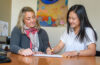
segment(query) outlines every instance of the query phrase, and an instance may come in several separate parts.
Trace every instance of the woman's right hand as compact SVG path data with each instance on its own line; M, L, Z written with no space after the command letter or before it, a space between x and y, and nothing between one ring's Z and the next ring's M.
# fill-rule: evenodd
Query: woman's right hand
M32 52L33 51L29 48L27 49L20 49L18 52L18 54L26 56L29 56L34 54L36 53Z
M46 50L46 53L52 55L53 53L53 49L50 49L49 46Z

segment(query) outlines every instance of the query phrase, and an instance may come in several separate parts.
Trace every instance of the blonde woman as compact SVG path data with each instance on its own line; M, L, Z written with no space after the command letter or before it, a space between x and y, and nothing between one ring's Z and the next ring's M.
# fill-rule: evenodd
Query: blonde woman
M45 30L41 29L39 24L35 17L35 13L33 9L29 7L24 7L20 12L17 25L15 27L12 32L11 37L11 41L10 45L11 49L11 52L22 55L27 56L37 53L39 54L44 53L45 53L48 46L48 42L49 42L48 36Z

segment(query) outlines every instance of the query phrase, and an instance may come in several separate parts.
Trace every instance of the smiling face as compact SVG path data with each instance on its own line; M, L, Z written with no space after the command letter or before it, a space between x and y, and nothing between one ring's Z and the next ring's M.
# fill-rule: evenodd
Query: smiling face
M25 12L24 18L24 22L26 26L30 28L35 26L36 22L35 13L30 11L31 12Z
M71 11L69 14L69 18L68 19L70 26L71 27L75 29L75 28L80 27L80 21L77 15L74 11Z

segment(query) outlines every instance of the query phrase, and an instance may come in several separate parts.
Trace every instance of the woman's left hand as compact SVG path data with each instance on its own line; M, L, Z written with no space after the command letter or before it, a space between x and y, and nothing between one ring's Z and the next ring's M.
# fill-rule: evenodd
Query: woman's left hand
M69 51L71 52L66 52L62 54L64 57L70 57L77 56L79 54L75 51Z
M37 52L34 53L36 54L45 54L43 52L39 51Z

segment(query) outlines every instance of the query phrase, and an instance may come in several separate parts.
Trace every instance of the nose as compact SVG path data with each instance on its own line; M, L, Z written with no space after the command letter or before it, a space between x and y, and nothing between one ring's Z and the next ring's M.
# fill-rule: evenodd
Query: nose
M74 21L71 19L69 19L69 22L72 23Z
M35 22L37 20L35 18L31 18L31 22Z

